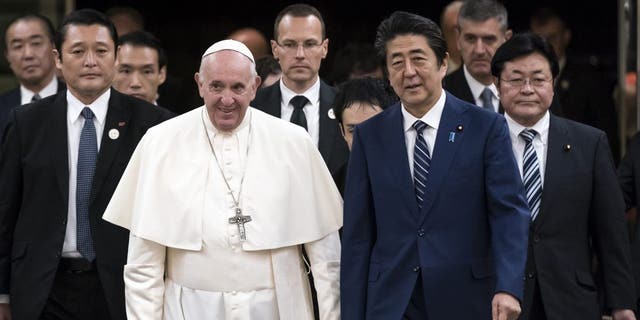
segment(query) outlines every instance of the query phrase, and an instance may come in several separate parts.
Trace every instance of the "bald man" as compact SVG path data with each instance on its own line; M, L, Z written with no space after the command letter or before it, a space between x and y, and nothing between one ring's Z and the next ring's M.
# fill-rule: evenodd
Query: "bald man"
M241 42L247 46L250 50L255 58L257 60L269 54L270 52L270 48L266 38L258 29L248 27L246 28L237 29L228 36L228 39L232 39Z

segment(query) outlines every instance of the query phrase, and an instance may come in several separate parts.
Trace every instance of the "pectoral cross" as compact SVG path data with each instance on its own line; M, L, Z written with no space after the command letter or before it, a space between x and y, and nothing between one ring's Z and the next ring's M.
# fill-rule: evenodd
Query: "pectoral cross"
M251 221L251 216L247 215L247 216L242 215L242 210L238 207L236 207L236 212L235 216L229 218L229 224L235 224L237 225L241 240L246 240L246 237L244 224Z

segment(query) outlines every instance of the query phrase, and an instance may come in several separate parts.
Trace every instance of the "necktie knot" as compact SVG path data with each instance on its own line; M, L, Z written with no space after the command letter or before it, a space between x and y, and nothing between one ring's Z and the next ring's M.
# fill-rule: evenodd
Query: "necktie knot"
M84 108L81 113L81 114L84 118L88 120L93 119L94 115L90 108L88 107L84 107Z
M487 109L491 111L495 111L493 106L492 97L493 99L493 94L489 87L485 87L481 94L482 104L483 102L483 108Z
M422 132L428 125L424 122L420 120L416 120L418 121L415 121L413 125L412 125L414 129L415 129L418 134L421 134Z
M304 107L309 101L305 96L301 95L296 95L298 96L293 97L290 102L294 107L296 109L303 109Z
M35 94L34 94L31 100L31 102L35 102L41 99L41 96L37 93Z
M525 129L518 135L527 143L531 143L537 134L537 133L535 130L531 129Z

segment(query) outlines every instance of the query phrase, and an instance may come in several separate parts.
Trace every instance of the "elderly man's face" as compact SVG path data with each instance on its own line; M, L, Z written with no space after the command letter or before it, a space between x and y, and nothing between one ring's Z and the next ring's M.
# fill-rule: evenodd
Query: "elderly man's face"
M482 22L470 21L472 20L459 19L458 47L460 50L464 64L471 75L477 80L486 85L490 84L492 80L491 71L491 61L498 47L511 37L511 30L503 30L500 24L496 18L491 18Z
M517 122L524 126L531 126L538 122L544 115L550 107L554 95L553 88L553 79L548 60L539 53L533 53L505 63L504 68L500 76L498 86L501 102L506 113Z
M52 52L53 46L52 41L49 37L42 22L37 19L16 20L6 31L6 57L13 72L20 82L27 86L43 86L52 79L55 69L54 57Z
M245 115L250 102L255 98L255 94L260 82L260 78L251 72L252 64L248 58L240 53L230 50L222 50L205 57L200 72L195 74L195 79L198 86L200 96L203 98L212 124L220 131L231 131L238 127Z

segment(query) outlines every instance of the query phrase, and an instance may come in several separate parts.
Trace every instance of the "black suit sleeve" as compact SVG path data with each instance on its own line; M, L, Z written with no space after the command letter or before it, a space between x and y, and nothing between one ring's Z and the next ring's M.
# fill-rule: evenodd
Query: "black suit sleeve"
M598 138L597 146L594 157L594 165L592 169L594 173L590 226L594 237L593 241L603 270L605 289L605 304L607 308L616 309L635 309L635 295L631 270L629 243L624 220L624 201L616 176L612 158L606 135L602 132Z
M635 163L640 161L640 135L636 135L630 144L627 151L618 168L618 176L627 209L629 209L637 206L637 200L636 179L635 175L636 167Z
M17 124L15 109L10 114L5 136L2 141L2 150L0 154L0 294L8 294L10 289L11 256L12 252L13 234L20 207L22 192L22 174L20 144L20 136Z

